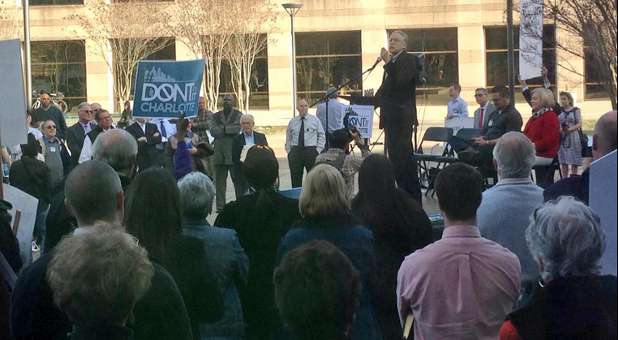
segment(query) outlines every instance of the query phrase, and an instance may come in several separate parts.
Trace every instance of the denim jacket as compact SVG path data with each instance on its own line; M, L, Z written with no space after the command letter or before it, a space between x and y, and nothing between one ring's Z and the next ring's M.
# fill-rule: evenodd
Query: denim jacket
M209 257L208 261L221 289L224 293L224 303L225 309L223 317L218 322L200 325L200 339L235 340L244 338L244 324L242 308L238 291L246 284L249 266L249 260L244 250L241 246L234 230L210 226L208 222L204 220L186 220L183 226L183 234L203 240L204 246L207 250Z

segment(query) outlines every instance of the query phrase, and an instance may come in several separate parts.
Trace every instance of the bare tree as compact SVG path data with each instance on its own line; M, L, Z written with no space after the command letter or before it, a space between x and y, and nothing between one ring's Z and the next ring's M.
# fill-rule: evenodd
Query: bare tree
M582 58L591 58L589 62L596 74L601 75L601 83L609 97L614 111L617 106L617 21L617 0L546 0L543 11L543 15L546 20L554 22L557 28L561 28L574 39L556 40L556 47L574 56ZM578 73L572 65L562 63L560 66L574 73Z
M114 76L114 87L115 105L118 109L124 101L129 100L133 89L133 84L136 68L139 61L163 49L172 43L173 39L161 37L165 12L162 4L137 0L126 0L110 3L103 0L87 1L84 15L76 14L69 16L70 20L77 22L85 36L95 43L98 51L105 61L110 71ZM123 120L132 118L122 116Z
M230 65L232 87L238 99L238 106L241 112L247 112L250 106L249 102L251 91L251 83L253 75L253 68L256 57L267 47L267 36L277 17L277 13L274 6L267 0L248 0L236 3L238 7L234 12L239 14L238 23L233 29L233 33L225 56Z
M231 39L233 25L238 24L237 13L233 13L237 7L234 2L227 3L216 0L176 0L175 4L170 6L168 15L175 19L166 22L165 29L172 35L176 37L189 49L196 58L206 58L206 63L203 82L209 109L214 111L217 107L221 80L222 61Z

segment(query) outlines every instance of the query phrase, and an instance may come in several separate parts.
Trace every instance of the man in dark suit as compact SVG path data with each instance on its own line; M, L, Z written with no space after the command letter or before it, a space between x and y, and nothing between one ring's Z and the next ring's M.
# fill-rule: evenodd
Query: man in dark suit
M388 50L382 47L380 59L385 62L383 81L376 94L377 104L380 108L380 128L385 130L386 147L389 158L393 164L398 185L413 196L420 204L421 200L420 184L418 179L416 162L413 158L412 136L413 126L418 126L416 107L416 85L418 73L418 63L416 57L406 52L408 36L402 31L393 31L389 37Z
M96 127L96 123L93 122L93 111L90 105L85 102L81 102L78 107L78 122L67 129L66 138L68 147L71 152L72 164L78 164L84 142L86 135L92 131Z
M156 166L160 164L156 147L157 144L161 143L162 139L157 126L155 124L147 122L145 118L136 118L136 121L126 129L136 140L138 143L138 152L137 159L138 171L142 171L150 167Z
M235 184L234 178L236 174L233 170L232 152L233 140L241 132L240 123L240 118L243 113L233 108L234 98L230 95L225 95L223 102L223 110L212 115L209 124L212 136L215 138L214 145L214 154L212 158L215 168L216 203L217 211L221 211L225 205L226 201L226 188L228 173L229 171ZM237 194L236 199L241 198Z
M234 138L233 142L232 151L233 171L236 172L236 176L232 176L234 184L237 199L242 196L248 193L249 189L247 182L241 171L241 156L243 149L245 146L249 147L253 145L268 145L268 143L265 135L253 130L255 125L254 118L251 114L243 114L240 119L240 123L242 132Z

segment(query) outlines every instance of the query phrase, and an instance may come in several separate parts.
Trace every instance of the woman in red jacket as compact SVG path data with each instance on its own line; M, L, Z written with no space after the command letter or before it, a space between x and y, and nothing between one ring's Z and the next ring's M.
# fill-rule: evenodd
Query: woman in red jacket
M540 186L545 187L553 183L553 178L554 170L551 166L553 160L557 157L560 144L560 124L556 113L553 108L556 105L554 96L551 90L544 88L537 88L532 93L530 104L532 108L533 114L528 121L524 129L524 133L532 142L535 146L537 159L535 165L536 181Z

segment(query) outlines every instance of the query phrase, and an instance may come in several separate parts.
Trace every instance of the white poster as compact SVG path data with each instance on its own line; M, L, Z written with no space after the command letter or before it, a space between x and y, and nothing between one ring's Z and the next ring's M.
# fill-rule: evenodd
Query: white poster
M350 105L343 116L348 118L348 126L353 126L357 128L360 133L361 138L371 139L372 135L374 107L373 106L367 105Z
M521 17L519 43L519 74L522 80L526 80L542 76L543 28L543 0L520 0L520 13Z
M592 163L590 171L589 205L600 217L602 227L606 235L606 249L601 261L601 267L602 274L606 274L617 275L617 212L616 208L617 200L617 150Z
M18 240L20 250L20 254L25 267L32 262L32 237L36 216L38 200L32 196L16 188L3 183L4 199L12 204L13 208L9 212L12 217L11 226L16 229L16 236Z
M0 106L0 144L8 146L27 143L26 112L26 103L23 78L22 67L20 44L20 40L8 40L6 41L0 41L0 75L2 75L2 81L0 81L0 92L2 95L2 103Z

